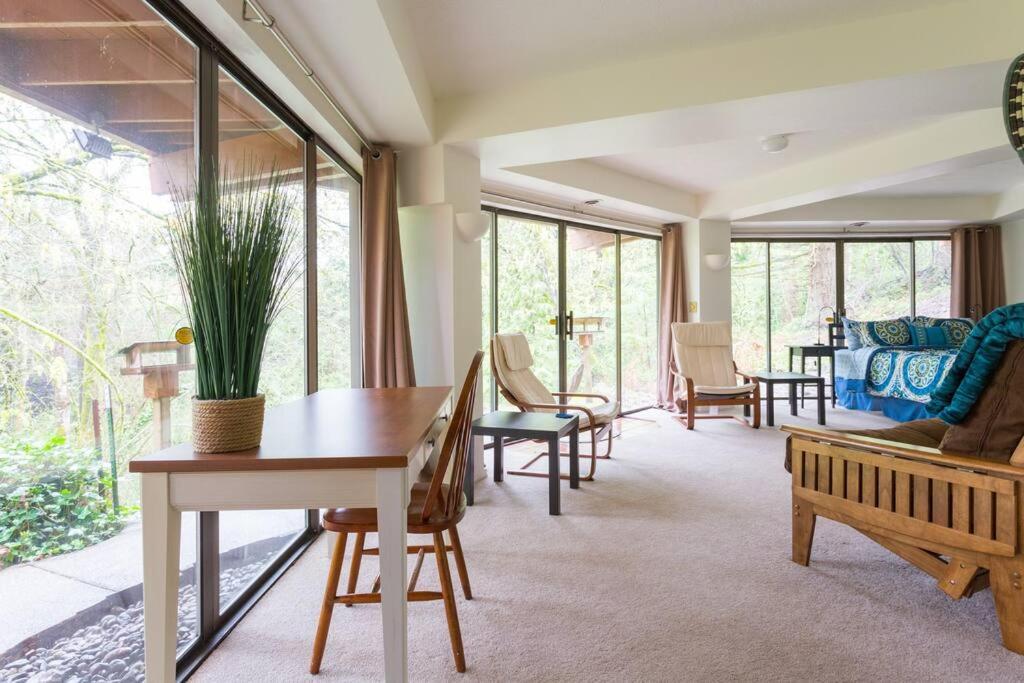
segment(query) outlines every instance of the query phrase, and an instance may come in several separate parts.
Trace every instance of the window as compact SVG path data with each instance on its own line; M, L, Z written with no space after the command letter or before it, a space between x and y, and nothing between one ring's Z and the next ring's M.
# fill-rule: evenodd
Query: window
M788 346L829 342L826 318L832 316L831 308L857 320L873 320L918 315L949 317L951 282L950 240L937 238L870 240L817 240L813 241L738 239L732 243L732 315L735 355L738 366L750 372L767 367L781 371L789 368Z
M493 228L483 241L483 337L487 341L494 332L524 332L531 346L534 373L552 391L599 393L619 402L621 411L635 411L654 405L657 395L657 351L660 239L498 209L488 209L494 216ZM509 405L494 393L493 378L485 371L485 407L508 409Z
M75 635L139 601L141 574L137 476L127 474L127 462L141 454L189 439L193 371L177 370L176 385L156 396L143 392L144 375L121 371L136 344L145 343L146 364L177 364L174 330L187 323L165 233L174 189L186 189L197 174L197 158L215 158L223 168L247 164L286 173L286 188L294 194L297 224L306 232L306 262L317 266L297 284L269 339L260 383L271 405L296 398L317 387L350 386L358 366L352 264L358 253L359 177L184 10L165 0L92 0L87 3L8 3L0 6L0 146L0 293L0 495L12 486L37 485L62 498L59 524L41 525L0 505L0 545L13 549L0 576L0 603L0 650L36 650L35 658L44 658L61 638L93 645ZM179 671L186 671L202 656L215 634L316 534L316 516L295 510L183 514L179 608ZM36 610L41 596L5 588L34 557L63 579L46 584L48 610ZM131 679L144 672L141 646L101 676ZM96 589L96 566L104 566L103 590ZM142 642L140 613L131 622ZM16 675L0 667L0 680Z

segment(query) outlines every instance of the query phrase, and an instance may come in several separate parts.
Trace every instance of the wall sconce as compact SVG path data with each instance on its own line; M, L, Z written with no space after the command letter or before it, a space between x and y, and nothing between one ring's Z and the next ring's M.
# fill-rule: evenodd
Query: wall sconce
M476 211L472 212L461 212L456 214L455 218L456 222L456 226L463 240L467 242L474 242L479 240L488 232L490 225L490 215L481 211Z
M725 254L717 253L704 254L704 263L711 271L721 271L729 265L729 256Z

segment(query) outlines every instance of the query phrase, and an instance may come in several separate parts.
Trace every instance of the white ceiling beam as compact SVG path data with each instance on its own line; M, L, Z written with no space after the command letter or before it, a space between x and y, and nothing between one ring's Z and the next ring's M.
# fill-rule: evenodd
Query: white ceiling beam
M662 55L547 76L517 84L501 82L486 91L443 99L437 103L437 135L444 142L459 142L521 132L687 108L901 76L991 62L1006 62L1020 51L1019 27L1024 24L1024 3L1001 0L974 0L946 3L915 10L722 45L691 49L682 48Z
M600 165L580 160L523 166L505 169L506 172L527 176L559 185L583 190L601 198L612 198L662 211L673 215L674 220L696 217L698 209L697 197L684 191L655 183Z
M872 224L950 221L961 223L990 220L995 199L987 195L963 196L936 196L915 197L883 197L859 196L843 197L749 217L736 223L776 224L782 226L798 226L832 221L845 223L866 222Z
M701 217L720 218L736 221L755 216L950 173L962 169L1006 159L1013 153L1006 141L1000 109L992 108L949 116L913 129L737 182L702 197Z
M1024 217L1024 183L1021 183L1000 194L995 197L994 206L991 217L993 221L1015 220Z

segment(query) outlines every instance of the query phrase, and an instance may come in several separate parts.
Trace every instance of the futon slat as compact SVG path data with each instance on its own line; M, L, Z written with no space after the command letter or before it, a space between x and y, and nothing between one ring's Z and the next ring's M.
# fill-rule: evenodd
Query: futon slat
M952 487L952 518L953 528L959 531L970 532L971 506L970 487L960 484L954 484Z
M974 489L974 507L973 528L972 533L983 538L990 539L993 537L993 494L988 491Z
M950 526L950 487L947 482L939 480L934 480L931 482L932 490L932 502L931 519L933 523L948 527Z
M909 473L899 471L895 473L895 484L894 495L895 511L900 514L909 516L911 513L911 478Z
M888 511L894 511L893 500L894 487L893 480L893 472L886 468L878 468L878 507Z
M912 477L913 485L913 516L917 519L924 521L929 521L931 503L930 484L931 480L926 477L916 475Z
M861 494L863 503L872 506L877 506L877 484L876 477L878 469L873 466L865 465L862 468L862 490Z

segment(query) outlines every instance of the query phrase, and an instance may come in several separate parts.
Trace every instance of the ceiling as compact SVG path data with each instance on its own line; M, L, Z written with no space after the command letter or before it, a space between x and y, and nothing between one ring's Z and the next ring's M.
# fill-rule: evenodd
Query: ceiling
M1024 183L1024 165L1015 157L994 163L981 165L953 173L912 182L894 185L866 193L867 196L892 197L964 196L994 194L1008 191Z
M935 0L734 0L714 2L703 0L484 0L403 0L423 64L435 95L441 97L493 89L513 81L521 81L557 70L576 70L655 54L683 45L692 47L790 31L938 4Z

